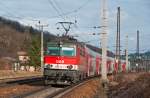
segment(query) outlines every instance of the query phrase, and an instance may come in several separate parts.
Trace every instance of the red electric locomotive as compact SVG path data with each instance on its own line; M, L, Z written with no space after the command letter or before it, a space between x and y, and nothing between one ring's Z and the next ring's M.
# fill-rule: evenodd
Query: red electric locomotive
M80 77L79 66L79 62L80 56L79 58L79 53L78 49L79 49L78 45L74 43L63 43L51 42L53 43L48 43L46 52L44 58L44 70L45 84L70 84L78 81Z

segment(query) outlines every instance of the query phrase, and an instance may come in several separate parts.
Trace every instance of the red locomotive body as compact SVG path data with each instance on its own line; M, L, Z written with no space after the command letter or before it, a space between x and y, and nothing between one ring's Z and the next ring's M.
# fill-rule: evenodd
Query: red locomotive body
M85 71L84 69L85 69L84 63L85 59L81 57L80 56L80 48L78 44L68 43L64 43L60 45L61 44L53 43L49 43L47 46L47 50L44 57L44 71L45 83L56 84L69 84L74 83L78 81L82 78L81 73Z
M101 64L101 54L98 52L94 51L94 50L89 48L87 45L79 43L63 43L59 44L55 42L56 43L48 43L46 52L44 58L44 70L45 84L65 84L69 85L72 83L74 83L83 79L87 77L92 75L96 75L100 74ZM114 62L113 64L114 58L112 57L108 57L106 68L107 66L107 69L108 73L112 73L114 69ZM125 65L123 65L123 68L125 68Z

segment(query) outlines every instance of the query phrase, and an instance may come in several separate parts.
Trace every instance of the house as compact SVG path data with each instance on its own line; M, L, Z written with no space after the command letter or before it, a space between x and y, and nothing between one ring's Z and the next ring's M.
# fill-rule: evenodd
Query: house
M24 63L28 62L29 58L29 55L28 57L27 52L23 51L18 51L17 53L19 62L22 63Z

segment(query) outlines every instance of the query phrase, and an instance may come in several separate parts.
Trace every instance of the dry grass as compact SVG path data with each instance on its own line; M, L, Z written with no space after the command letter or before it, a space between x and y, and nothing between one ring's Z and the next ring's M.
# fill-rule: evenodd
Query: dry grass
M93 79L95 80L90 80L90 81L81 86L76 88L76 89L73 90L69 93L63 96L62 98L93 98L97 93L97 89L99 88L100 80L98 79Z
M33 90L39 89L41 87L37 87L26 85L19 85L14 87L12 86L13 87L8 87L0 88L0 98L11 98L15 95L24 94L22 93L27 92Z
M15 72L11 70L0 70L0 79L11 78L15 78L19 77L30 76L41 75L41 72L33 72L23 71L19 71Z
M123 75L123 77L117 80L118 85L113 85L111 84L109 93L109 97L112 98L150 98L150 73L130 73L132 74L127 74Z

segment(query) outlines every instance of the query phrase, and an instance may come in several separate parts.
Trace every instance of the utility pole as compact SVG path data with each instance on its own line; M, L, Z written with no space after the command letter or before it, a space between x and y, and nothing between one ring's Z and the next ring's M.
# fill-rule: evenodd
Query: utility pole
M136 63L137 71L139 71L139 69L141 66L141 62L139 52L139 30L137 30L137 42L136 55Z
M116 42L116 54L115 61L117 65L117 69L118 67L117 71L119 69L120 71L120 7L118 7L117 10L117 29Z
M137 30L137 49L136 51L137 55L138 60L139 58L139 30Z
M36 25L39 29L41 32L41 70L43 73L43 69L44 61L43 63L44 59L43 61L44 56L44 52L43 49L44 51L43 46L43 32L44 34L43 29L44 27L48 27L48 25L45 25L41 24L40 20L38 23L40 24Z
M128 34L126 37L126 48L125 52L126 58L126 66L127 72L129 70L128 61Z
M102 47L102 67L101 71L102 79L102 83L104 87L104 89L107 85L108 81L107 74L107 70L106 66L107 62L106 64L107 60L107 38L108 34L107 36L108 32L108 22L107 7L107 0L100 0L102 1L101 4L101 16L102 26L101 37L102 43L101 41Z
M119 45L118 43L119 47L118 45L119 49L118 62L119 68L119 72L121 70L121 66L120 57L120 50L121 52L120 47L120 7L118 7L118 27L119 39Z

